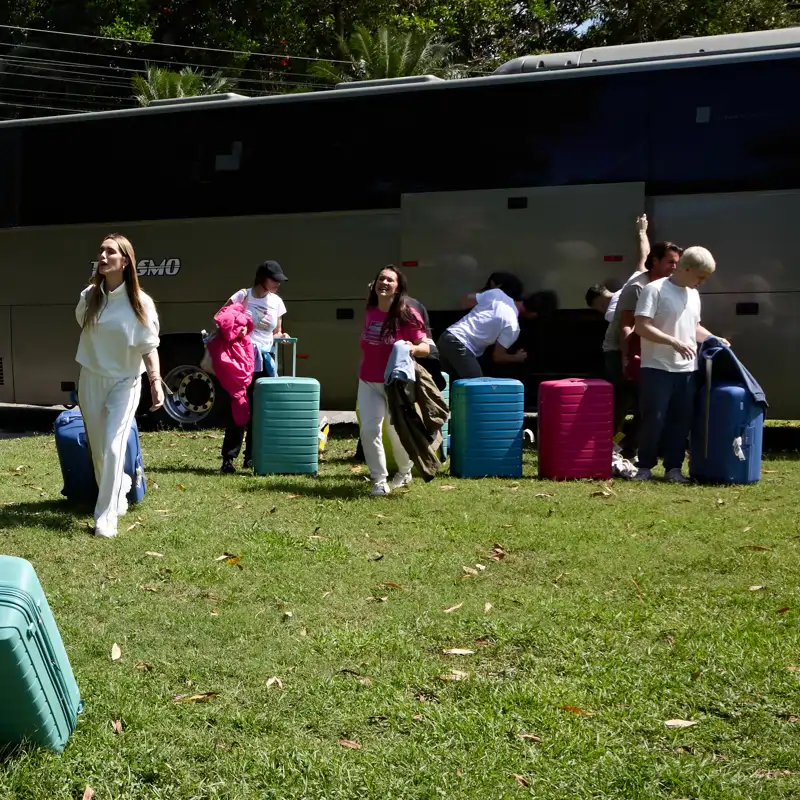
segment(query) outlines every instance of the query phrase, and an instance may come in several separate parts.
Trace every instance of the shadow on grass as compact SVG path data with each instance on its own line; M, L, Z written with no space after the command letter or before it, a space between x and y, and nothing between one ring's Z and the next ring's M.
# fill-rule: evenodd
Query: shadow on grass
M296 480L289 476L271 476L256 476L257 480L242 487L241 491L247 493L256 493L266 491L294 494L309 498L326 499L353 500L368 497L371 486L369 482L352 479L335 483L317 482L311 484L306 480Z
M46 500L38 502L31 502L13 503L0 507L0 528L13 528L33 526L40 526L64 532L72 530L77 519L92 513L93 507L86 507L73 504L65 500Z
M186 473L200 475L220 475L220 467L199 467L187 465L170 465L172 466L145 467L145 475L158 474L165 474ZM242 469L242 474L247 474L246 470Z

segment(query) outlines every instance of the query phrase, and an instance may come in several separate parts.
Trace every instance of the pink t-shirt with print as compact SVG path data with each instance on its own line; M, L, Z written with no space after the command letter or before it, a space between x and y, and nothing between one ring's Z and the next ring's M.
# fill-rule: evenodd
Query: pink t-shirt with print
M375 307L371 307L366 310L364 329L361 338L361 347L363 355L358 377L363 381L383 383L385 369L395 342L401 340L411 341L416 344L426 337L426 330L422 320L415 310L411 309L414 318L413 322L398 324L396 337L389 336L385 339L381 339L381 330L388 314Z

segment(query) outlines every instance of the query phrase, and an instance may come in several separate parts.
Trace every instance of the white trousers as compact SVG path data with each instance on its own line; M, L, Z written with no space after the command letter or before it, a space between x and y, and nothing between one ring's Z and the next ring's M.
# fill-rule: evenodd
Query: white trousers
M99 493L94 513L96 534L107 537L116 535L118 517L125 514L128 508L127 495L132 485L132 479L123 471L128 439L141 393L141 378L108 378L82 368L80 375L78 391L79 406L83 417Z
M411 473L413 463L403 446L395 429L389 422L388 404L384 383L359 381L357 398L360 421L360 434L365 458L373 481L377 483L387 479L388 473L382 437L382 424L385 418L388 435L400 475Z

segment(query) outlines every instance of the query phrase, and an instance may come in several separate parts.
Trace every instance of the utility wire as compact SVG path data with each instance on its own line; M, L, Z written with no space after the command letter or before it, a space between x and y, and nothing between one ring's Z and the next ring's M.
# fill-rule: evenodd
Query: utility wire
M249 72L261 75L266 70L252 68L230 67L173 60L155 59L143 56L132 56L116 54L106 54L57 48L45 47L33 44L18 44L6 42L0 42L0 47L25 48L50 52L66 53L97 58L104 58L114 61L118 60L137 61L154 64L159 64L173 67L178 66L185 66L202 69L221 70L228 70L236 72ZM282 77L284 75L306 77L309 73L300 73L285 71L281 69L279 73ZM7 58L23 57L10 54ZM0 56L0 61L4 57Z
M31 105L1 101L0 102L0 106L37 109L58 111L67 113L84 112L90 111L90 109L72 108L62 108L51 106L35 105Z
M207 47L160 42L144 41L62 31L32 28L24 26L0 25L0 29L12 30L20 32L31 32L82 38L87 39L126 43L136 45L154 45L160 47L170 47L179 49L222 53L283 59L289 58L293 60L315 62L328 61L334 63L350 64L352 62L344 60L299 56L284 53L278 54Z

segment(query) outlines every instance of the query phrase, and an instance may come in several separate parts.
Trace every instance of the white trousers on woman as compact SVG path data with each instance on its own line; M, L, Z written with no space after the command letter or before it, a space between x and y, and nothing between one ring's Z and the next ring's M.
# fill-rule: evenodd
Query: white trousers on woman
M388 474L382 436L382 422L386 420L387 431L399 472L404 475L411 472L413 463L403 446L395 429L390 423L388 405L384 383L359 381L357 398L360 420L360 434L366 461L373 481L377 483L387 480Z
M123 471L128 439L141 393L141 378L116 378L106 377L82 368L80 375L78 391L79 406L83 417L99 493L94 515L96 536L111 537L117 534L118 517L125 514L128 508L127 495L132 485L132 479Z

